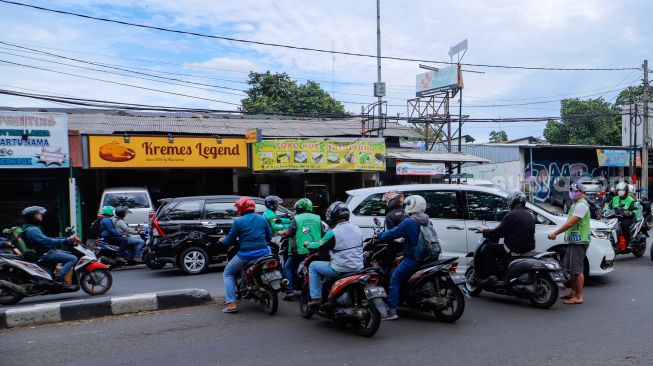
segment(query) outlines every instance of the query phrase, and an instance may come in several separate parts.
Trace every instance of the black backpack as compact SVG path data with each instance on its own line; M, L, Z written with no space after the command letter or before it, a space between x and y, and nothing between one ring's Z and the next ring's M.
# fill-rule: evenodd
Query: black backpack
M92 239L96 239L100 238L101 231L100 220L99 218L93 221L90 226L89 231L89 238Z

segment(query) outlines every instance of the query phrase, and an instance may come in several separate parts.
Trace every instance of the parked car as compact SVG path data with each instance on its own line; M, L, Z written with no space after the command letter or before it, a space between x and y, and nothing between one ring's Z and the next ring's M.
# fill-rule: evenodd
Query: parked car
M481 236L473 230L480 226L495 227L509 210L506 199L508 193L495 188L478 186L447 184L427 184L423 185L406 185L366 188L348 191L349 196L347 203L351 211L351 222L359 226L367 238L373 235L374 217L383 218L386 209L381 199L383 194L390 190L402 191L406 196L417 194L424 197L427 202L427 213L434 225L441 242L443 255L460 257L458 271L464 273L471 258L468 254L474 252ZM610 230L606 224L596 220L591 220L592 240L586 255L586 269L589 275L603 275L612 271L615 254L608 238ZM536 221L536 251L554 251L563 255L565 248L562 234L554 242L546 237L556 227L566 221L566 217L549 211L535 204L527 203L527 209L533 213Z
M123 187L119 188L108 188L103 191L98 210L98 216L103 206L126 207L131 211L126 217L126 222L131 226L138 226L140 225L147 226L154 216L155 210L148 189L143 187L139 188L127 188Z
M551 192L550 197L550 203L554 205L558 205L562 207L564 212L567 213L572 204L571 200L569 198L569 188L570 186L568 177L557 177L554 181L554 188ZM595 180L586 180L580 179L580 181L586 189L585 197L588 202L594 205L601 205L605 194L606 187L603 186L603 182Z
M205 272L210 264L219 263L226 260L227 246L218 244L220 238L229 232L234 220L238 217L234 204L241 196L223 195L219 196L202 196L171 198L159 200L160 205L152 222L152 228L151 237L146 246L143 253L143 258L148 266L153 269L163 268L168 262L174 264L187 274L195 275ZM254 198L256 205L256 213L261 214L265 211L264 200L260 198ZM281 206L278 212L279 216L289 216L291 212Z

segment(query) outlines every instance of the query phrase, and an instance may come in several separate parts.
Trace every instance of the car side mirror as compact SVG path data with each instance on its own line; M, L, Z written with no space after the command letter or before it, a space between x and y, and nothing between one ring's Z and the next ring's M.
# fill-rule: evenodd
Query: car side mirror
M381 220L377 217L375 217L374 220L374 224L379 227L383 226L382 225Z

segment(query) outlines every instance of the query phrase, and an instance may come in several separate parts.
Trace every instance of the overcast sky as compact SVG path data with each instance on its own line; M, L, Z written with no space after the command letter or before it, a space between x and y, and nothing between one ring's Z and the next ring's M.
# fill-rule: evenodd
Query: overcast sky
M187 87L139 79L42 61L38 59L94 68L98 67L21 51L0 43L0 60L100 79L205 98L196 99L0 63L0 88L132 103L232 110L242 100L243 93L233 89L245 89L249 70L285 72L302 83L308 79L317 81L351 112L360 113L360 103L373 102L372 84L376 79L376 60L367 58L324 54L209 39L88 20L0 3L1 41L85 60L144 69L177 73L185 75L159 74L163 76L230 88L216 89L206 86ZM470 46L463 62L483 64L559 67L639 67L645 58L653 60L652 1L549 0L529 1L386 1L381 3L382 55L447 61L449 46L467 38ZM376 1L290 1L128 0L94 1L65 0L61 1L24 1L31 4L97 16L189 31L275 43L371 54L376 54ZM612 103L621 88L641 82L640 71L531 71L468 67L486 74L464 73L463 113L475 118L542 116L559 116L559 100L566 97L603 97ZM415 96L415 75L421 71L415 62L383 60L383 80L387 83L390 114L406 114L406 100ZM467 124L462 131L484 141L492 129L505 129L511 138L529 135L541 136L544 123L529 122L517 124ZM1 106L62 106L46 102L1 95Z

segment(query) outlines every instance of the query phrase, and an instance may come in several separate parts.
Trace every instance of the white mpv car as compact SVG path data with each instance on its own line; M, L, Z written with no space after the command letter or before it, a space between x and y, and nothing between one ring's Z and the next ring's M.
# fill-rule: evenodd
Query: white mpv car
M347 204L351 212L350 221L361 228L366 238L373 234L375 216L383 219L385 212L385 206L381 199L383 194L391 190L402 192L407 196L420 194L427 202L427 213L433 223L441 242L443 257L459 256L459 272L464 272L471 257L466 256L474 251L482 235L473 231L479 226L496 227L502 218L509 210L506 200L507 193L496 188L453 184L425 184L423 185L406 185L366 188L348 191ZM612 272L615 254L608 238L610 230L603 222L591 220L592 240L586 255L586 273L596 276ZM536 251L553 251L560 252L564 247L564 234L559 235L556 240L550 240L546 237L558 226L566 221L566 217L546 210L532 203L527 203L526 208L533 213L536 223Z

